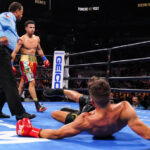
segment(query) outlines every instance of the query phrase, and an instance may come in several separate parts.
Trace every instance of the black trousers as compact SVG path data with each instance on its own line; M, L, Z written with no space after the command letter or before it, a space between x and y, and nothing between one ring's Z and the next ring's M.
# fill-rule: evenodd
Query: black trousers
M20 98L18 91L16 79L13 72L11 64L11 59L10 54L11 54L10 50L6 47L2 45L0 45L0 113L2 110L3 106L5 102L5 100L8 104L10 111L12 115L19 115L24 113L25 111L25 110L21 103Z

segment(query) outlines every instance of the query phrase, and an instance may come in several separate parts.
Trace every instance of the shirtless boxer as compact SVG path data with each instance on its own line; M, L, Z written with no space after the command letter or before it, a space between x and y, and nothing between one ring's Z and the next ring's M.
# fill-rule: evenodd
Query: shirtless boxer
M50 62L48 60L44 55L43 51L40 45L40 39L38 36L34 35L35 29L35 22L31 20L29 20L25 22L25 26L26 34L23 35L18 41L16 48L12 53L12 61L11 59L13 69L15 72L15 69L13 65L13 61L15 60L16 55L20 50L21 54L20 65L22 75L21 78L19 86L19 94L21 95L23 90L24 84L25 83L29 83L29 85L28 89L31 96L35 104L37 111L42 112L46 110L47 109L39 104L35 88L35 78L36 74L37 66L36 52L40 55L43 60L44 64L44 67L48 67L50 66Z
M30 120L26 118L23 119L18 121L17 124L16 129L16 133L21 136L27 136L44 138L57 139L74 136L82 132L82 131L86 131L91 134L95 136L95 137L104 138L111 136L115 133L119 131L127 125L136 133L142 137L146 139L150 139L150 128L139 119L135 111L130 104L126 101L121 102L117 104L111 104L110 101L110 87L108 83L108 82L103 79L95 77L92 77L90 81L88 83L88 88L91 102L95 108L95 110L88 112L81 113L74 121L68 124L63 126L59 129L53 130L55 129L42 129L34 128L32 125Z

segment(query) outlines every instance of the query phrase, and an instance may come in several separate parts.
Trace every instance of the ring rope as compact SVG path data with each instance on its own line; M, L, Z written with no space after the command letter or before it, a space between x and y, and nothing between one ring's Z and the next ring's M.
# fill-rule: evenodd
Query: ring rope
M111 88L111 92L130 92L128 93L133 92L137 92L146 93L150 93L150 90L146 89L127 89L115 88ZM72 88L69 90L82 91L88 91L88 88Z
M94 50L83 52L77 53L73 53L66 56L72 56L76 55L92 53L104 51L108 51L108 61L106 62L99 62L93 63L83 64L69 65L64 67L78 67L83 66L102 65L107 64L107 68L106 77L102 77L104 78L107 78L109 80L144 80L142 79L146 80L150 79L150 76L137 76L121 77L110 77L111 64L125 63L130 62L145 61L149 61L150 59L150 57L146 57L133 59L119 60L115 61L111 61L111 54L112 50L114 50L129 47L137 46L141 45L142 46L150 43L150 41L142 41L144 42L132 43L134 44L129 44L118 46L117 46L110 48ZM150 90L148 89L125 89L115 88L111 88L112 91L130 92L141 92L150 93ZM69 78L64 78L64 80L87 80L91 77L80 78L73 77ZM73 90L82 91L86 91L88 90L87 88L77 89L77 88Z
M150 76L131 76L127 77L109 77L110 80L146 80L150 79ZM89 77L79 77L81 78L75 77L67 77L69 78L65 77L64 80L88 80L91 78ZM100 77L105 79L107 77Z
M150 76L132 76L128 77L109 77L110 80L146 80L150 79Z
M103 48L105 49L100 49L87 51L77 53L67 54L66 53L66 57L71 56L79 55L84 54L88 54L89 52L89 54L93 53L98 52L108 51L108 48Z
M111 88L111 91L116 92L114 91L121 92L137 92L146 93L150 93L150 90L146 89L127 89L115 88Z
M67 65L63 66L66 68L77 67L79 66L80 67L88 66L99 65L107 65L109 63L107 62L97 62L95 63L91 63L81 64L71 65Z
M142 58L132 59L120 60L114 61L110 61L110 64L117 64L120 63L118 64L123 63L133 62L142 61L150 61L150 57L146 57ZM97 62L95 63L90 63L82 64L70 65L66 65L64 66L65 68L78 67L90 66L97 65L106 65L109 63L107 62Z
M131 62L144 61L150 61L150 57L144 57L142 58L130 59L122 60L112 61L109 63L113 64L120 63L118 64L123 63Z
M110 49L114 50L128 47L138 46L141 45L141 46L144 45L145 47L145 44L150 44L150 40L148 41L139 42L135 43L129 44L118 46L113 47Z
M150 41L144 41L140 42L129 44L118 46L113 47L109 48L100 49L87 51L80 52L78 53L66 54L66 56L73 56L83 54L93 53L106 51L119 49L129 47L137 46L141 45L141 46L146 44L150 44Z

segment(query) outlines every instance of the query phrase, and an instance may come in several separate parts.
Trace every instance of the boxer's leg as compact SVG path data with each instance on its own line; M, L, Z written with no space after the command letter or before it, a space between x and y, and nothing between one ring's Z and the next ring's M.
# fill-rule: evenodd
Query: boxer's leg
M67 124L73 121L74 121L74 119L79 115L76 113L61 111L55 111L53 112L52 112L51 116L55 119L63 123Z

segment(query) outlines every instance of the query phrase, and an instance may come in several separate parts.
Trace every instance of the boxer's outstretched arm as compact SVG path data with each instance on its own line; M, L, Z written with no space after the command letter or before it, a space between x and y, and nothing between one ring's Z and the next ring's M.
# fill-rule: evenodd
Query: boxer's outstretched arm
M123 120L127 120L128 124L129 127L136 133L142 137L146 139L149 139L150 141L150 129L145 123L140 120L136 114L135 110L133 109L131 105L127 102L124 102L124 110L122 112L122 118Z
M49 129L45 129L40 131L39 137L43 138L58 139L59 139L67 137L71 137L76 135L83 131L88 130L89 126L89 125L85 118L84 117L84 113L80 115L75 119L75 121L66 125L65 125L59 129L57 130Z
M142 137L146 139L150 140L150 128L143 122L137 117L133 118L128 122L129 127L135 132Z

